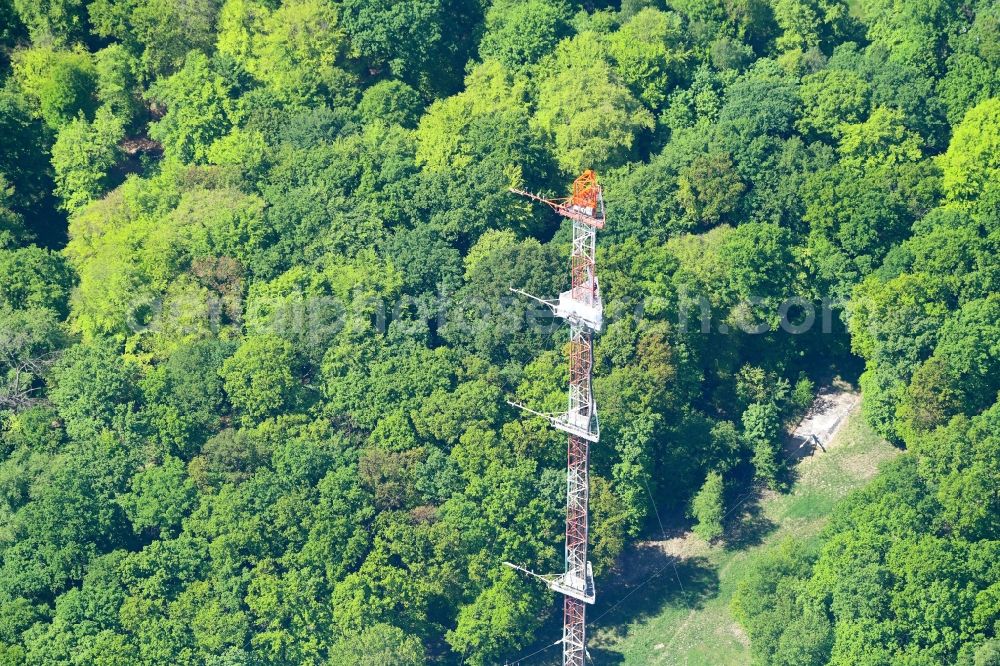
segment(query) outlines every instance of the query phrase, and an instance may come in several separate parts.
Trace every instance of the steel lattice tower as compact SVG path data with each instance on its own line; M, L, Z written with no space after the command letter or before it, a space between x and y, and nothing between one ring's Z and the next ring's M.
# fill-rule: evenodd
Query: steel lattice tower
M555 315L564 318L570 324L570 378L568 408L563 414L542 414L517 403L511 404L548 419L554 427L568 433L568 444L565 549L565 573L558 575L540 575L509 563L513 567L545 581L551 589L564 595L563 666L584 666L586 658L586 604L594 603L595 593L591 566L587 558L589 491L589 444L599 441L599 424L592 386L593 338L603 327L603 306L596 274L595 255L596 231L605 225L604 205L601 188L593 171L587 170L574 182L572 197L555 201L516 189L510 191L550 205L558 213L572 220L573 232L570 268L571 289L559 295L558 301L547 301L525 294L549 307Z

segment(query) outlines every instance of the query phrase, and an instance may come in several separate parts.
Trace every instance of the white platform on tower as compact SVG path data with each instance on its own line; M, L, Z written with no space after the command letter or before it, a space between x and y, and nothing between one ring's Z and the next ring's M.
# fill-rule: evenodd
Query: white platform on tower
M593 305L574 298L571 290L560 293L558 301L553 305L553 311L555 315L566 320L572 324L585 327L596 333L601 332L603 325L603 306L599 290L597 294Z
M552 426L559 430L594 443L598 442L600 437L599 424L595 405L591 406L592 416L567 412L556 414L538 412L520 403L507 400L508 404L519 409L548 420Z
M522 290L510 287L512 292L525 296L549 308L555 316L565 319L572 325L580 326L588 329L595 333L599 333L603 327L603 304L600 293L599 288L595 289L595 296L593 305L572 297L572 290L568 290L560 294L557 301L551 301L543 299Z
M598 442L600 437L599 428L595 405L591 405L591 415L569 412L547 417L555 428L574 436L580 437L594 443Z
M596 596L591 564L588 560L585 580L568 572L553 579L547 581L549 588L554 591L577 599L588 604L594 604Z
M569 572L557 575L543 575L509 562L504 562L504 565L542 581L552 590L564 595L572 597L588 604L594 604L596 597L591 562L587 562L586 580L574 575Z

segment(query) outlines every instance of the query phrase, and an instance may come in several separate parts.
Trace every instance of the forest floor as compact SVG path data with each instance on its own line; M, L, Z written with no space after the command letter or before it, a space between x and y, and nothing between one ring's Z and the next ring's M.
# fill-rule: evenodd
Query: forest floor
M690 532L664 533L665 539L635 543L622 557L616 569L599 591L598 602L588 614L590 652L595 664L743 666L750 663L749 641L730 613L730 599L749 567L760 555L790 536L802 540L816 539L836 501L865 484L875 475L880 464L899 453L870 430L860 416L858 395L838 387L823 392L790 436L785 450L794 461L794 483L788 493L756 492L737 499L730 510L727 533L722 543L712 546Z

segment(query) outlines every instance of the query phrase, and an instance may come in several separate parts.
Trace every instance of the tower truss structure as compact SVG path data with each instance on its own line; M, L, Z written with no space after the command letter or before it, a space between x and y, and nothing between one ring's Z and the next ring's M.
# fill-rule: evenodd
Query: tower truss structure
M595 602L595 591L591 565L588 559L589 466L589 444L599 442L599 422L592 387L593 339L603 329L603 306L596 270L595 255L596 231L604 227L605 215L602 191L594 172L588 169L574 182L572 196L565 199L547 199L538 195L511 188L512 192L545 204L572 221L572 248L570 262L571 287L554 301L544 300L516 290L549 307L555 315L566 320L570 327L569 353L570 361L570 379L567 411L559 414L540 413L518 403L510 404L549 420L554 427L568 434L565 544L565 571L556 575L540 575L513 564L508 565L543 580L553 591L564 595L563 666L584 666L586 659L586 605Z

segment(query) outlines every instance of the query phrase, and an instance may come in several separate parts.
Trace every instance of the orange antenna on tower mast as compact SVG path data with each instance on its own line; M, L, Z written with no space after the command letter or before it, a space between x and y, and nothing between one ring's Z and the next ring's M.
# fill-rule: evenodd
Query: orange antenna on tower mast
M602 189L593 170L587 169L573 182L572 195L566 198L550 199L537 194L514 188L510 188L511 192L548 205L561 215L595 228L600 229L604 227L605 215Z

